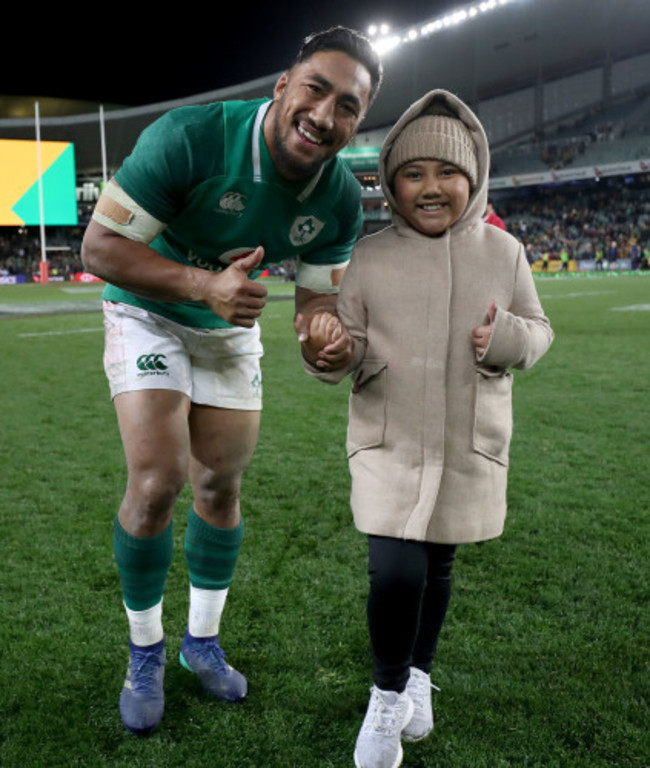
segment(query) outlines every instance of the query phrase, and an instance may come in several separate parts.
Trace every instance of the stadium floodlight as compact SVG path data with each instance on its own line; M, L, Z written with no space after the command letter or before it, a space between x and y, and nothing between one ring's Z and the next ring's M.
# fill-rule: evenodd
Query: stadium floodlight
M370 37L381 36L386 36L390 31L390 26L386 23L378 24L371 24L368 30L368 34Z
M369 28L369 37L374 38L373 45L380 54L384 54L397 48L402 44L414 42L421 37L425 37L473 19L481 13L485 13L497 9L516 0L483 0L477 3L471 3L439 18L423 22L419 29L411 28L389 35L390 29L386 24L372 24Z
M461 10L449 15L444 18L443 21L444 26L452 26L460 23L466 20L468 14L466 10Z
M421 35L428 35L438 31L442 29L443 27L442 21L436 20L435 22L430 22L421 28Z

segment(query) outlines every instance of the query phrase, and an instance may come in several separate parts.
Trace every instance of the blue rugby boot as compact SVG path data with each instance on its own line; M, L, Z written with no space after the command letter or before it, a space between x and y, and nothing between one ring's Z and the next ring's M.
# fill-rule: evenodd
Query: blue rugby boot
M166 658L165 649L165 639L149 646L137 646L129 640L130 656L126 677L120 696L120 712L124 726L133 733L139 735L148 735L160 724L164 710L164 695L163 684Z
M218 699L233 702L239 701L245 698L248 688L246 678L225 661L225 653L219 643L219 635L203 638L192 637L188 630L182 643L180 655L180 662L184 668L196 674L199 680L206 691Z

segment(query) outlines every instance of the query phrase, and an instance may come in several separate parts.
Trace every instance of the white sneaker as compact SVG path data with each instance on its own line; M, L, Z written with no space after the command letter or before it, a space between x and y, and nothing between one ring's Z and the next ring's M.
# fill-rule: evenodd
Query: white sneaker
M414 714L410 721L404 729L402 735L405 741L414 742L425 738L434 728L431 688L439 690L436 686L431 683L430 675L415 667L411 667L409 679L405 691L413 701L414 707Z
M412 717L414 706L406 691L400 694L394 691L383 691L372 685L370 699L366 715L357 739L354 755L355 768L397 768L401 765L403 754L400 738L402 730Z

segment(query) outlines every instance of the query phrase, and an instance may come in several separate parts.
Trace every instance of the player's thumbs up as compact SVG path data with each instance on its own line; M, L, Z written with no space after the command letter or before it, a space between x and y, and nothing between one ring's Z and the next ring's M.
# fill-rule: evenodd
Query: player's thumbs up
M488 311L488 322L491 326L493 324L495 319L497 306L495 301L493 299L490 303Z
M264 256L264 249L262 246L258 246L257 248L245 257L234 262L234 266L247 274L251 271L255 270L260 264Z

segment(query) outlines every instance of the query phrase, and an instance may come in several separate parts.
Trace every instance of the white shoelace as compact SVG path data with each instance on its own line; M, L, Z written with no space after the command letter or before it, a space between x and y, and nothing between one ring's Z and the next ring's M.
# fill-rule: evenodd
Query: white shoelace
M368 724L371 730L384 734L388 736L395 734L398 729L398 712L400 709L400 701L392 705L387 704L379 693L374 689L372 693L374 704L374 712L371 722ZM401 722L399 726L401 729Z
M412 674L409 683L414 689L412 698L416 707L422 708L424 700L427 696L430 689L440 692L441 689L431 681L429 676L424 673L419 674Z

